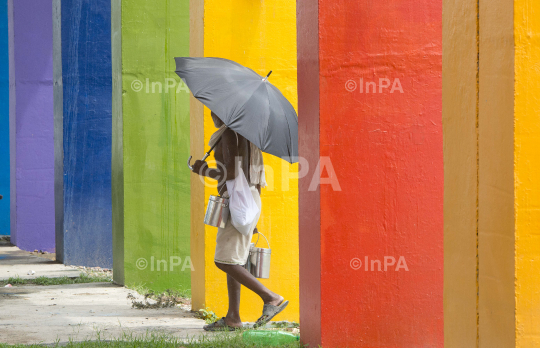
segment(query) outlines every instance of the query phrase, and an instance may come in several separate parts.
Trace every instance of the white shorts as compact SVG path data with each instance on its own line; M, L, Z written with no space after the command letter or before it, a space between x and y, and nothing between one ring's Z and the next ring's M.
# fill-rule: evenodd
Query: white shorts
M240 265L244 265L247 261L249 253L249 249L253 233L253 231L257 224L261 213L261 201L259 193L256 186L250 186L251 192L256 203L259 208L259 212L255 218L250 228L250 233L246 236L240 233L231 223L230 216L224 228L218 228L218 231L216 239L216 248L214 261L218 263ZM225 194L224 197L229 195Z

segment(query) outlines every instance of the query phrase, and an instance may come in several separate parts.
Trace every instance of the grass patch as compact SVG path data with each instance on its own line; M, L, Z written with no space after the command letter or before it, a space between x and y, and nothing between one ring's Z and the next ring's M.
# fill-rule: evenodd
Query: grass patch
M154 333L148 333L142 336L136 336L124 333L123 337L117 339L107 340L98 333L96 339L79 342L71 341L67 343L47 345L47 347L86 348L134 348L138 347L145 348L256 348L260 347L277 348L299 348L303 346L297 341L293 343L273 345L249 342L243 338L242 331L230 333L224 332L206 336L201 336L185 339L178 338L167 335ZM0 343L0 348L15 348L32 347L32 348L45 347L42 345L6 345Z
M0 280L0 286L4 286L10 283L12 286L21 285L53 285L76 284L82 283L105 282L112 282L111 278L105 275L89 275L85 273L81 273L79 277L61 277L55 278L42 276L34 278L29 279L25 279L18 277L11 277L6 280Z

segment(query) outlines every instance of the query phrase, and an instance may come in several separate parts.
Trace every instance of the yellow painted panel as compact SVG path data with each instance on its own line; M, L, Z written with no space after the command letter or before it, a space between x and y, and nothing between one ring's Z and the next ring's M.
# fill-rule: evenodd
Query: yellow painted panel
M540 2L536 0L515 0L514 5L515 74L515 116L514 133L515 229L515 245L516 347L540 347L540 184L540 25Z
M283 92L296 109L297 105L296 17L295 0L267 0L263 1L243 0L206 0L204 11L204 55L208 57L219 57L231 59L252 69L262 75L273 69L270 81ZM261 280L269 289L284 296L290 303L286 310L273 320L299 321L298 208L298 179L285 180L288 171L297 173L297 165L284 165L283 161L265 153L264 159L267 170L268 187L262 191L262 212L258 228L269 240L272 250L271 275L269 280ZM205 294L206 306L213 310L219 316L225 316L228 304L225 274L216 268L213 261L217 228L205 226ZM247 289L243 288L241 298L241 317L243 321L254 321L261 315L263 304L259 297ZM204 119L205 144L215 130L208 111L205 107ZM205 200L212 194L216 194L217 189L205 187Z

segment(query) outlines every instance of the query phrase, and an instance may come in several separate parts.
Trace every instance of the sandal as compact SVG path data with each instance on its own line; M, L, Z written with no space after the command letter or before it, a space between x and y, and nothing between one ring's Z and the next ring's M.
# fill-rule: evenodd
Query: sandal
M240 329L240 327L238 327L228 326L225 322L224 317L211 324L203 326L204 331L235 331Z
M254 325L254 329L255 328L262 326L266 324L278 314L285 309L286 306L288 305L289 301L287 301L283 300L280 304L276 306L268 304L264 304L263 309L263 315L258 319Z

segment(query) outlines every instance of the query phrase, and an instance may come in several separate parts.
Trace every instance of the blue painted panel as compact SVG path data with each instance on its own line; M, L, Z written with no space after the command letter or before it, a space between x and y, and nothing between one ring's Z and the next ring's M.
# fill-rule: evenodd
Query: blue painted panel
M0 235L10 235L10 170L9 147L9 60L8 37L8 25L7 0L0 0L0 194L3 198L0 202Z
M111 189L112 93L111 41L111 0L69 0L61 2L61 35L63 94L64 206L64 264L71 264L112 268L112 222Z

